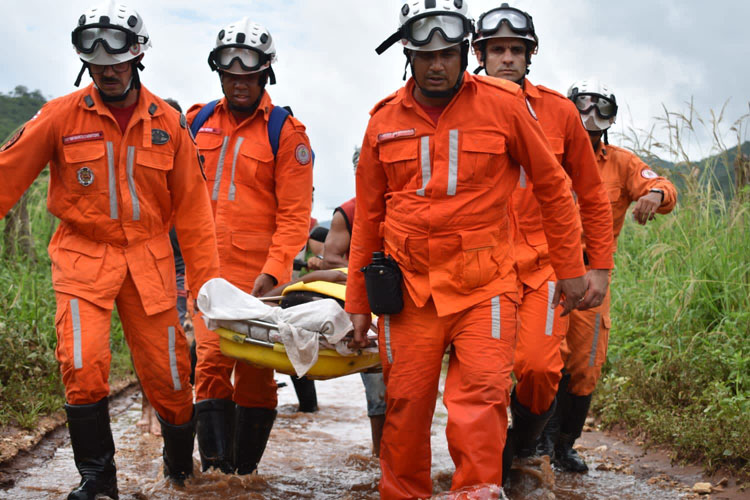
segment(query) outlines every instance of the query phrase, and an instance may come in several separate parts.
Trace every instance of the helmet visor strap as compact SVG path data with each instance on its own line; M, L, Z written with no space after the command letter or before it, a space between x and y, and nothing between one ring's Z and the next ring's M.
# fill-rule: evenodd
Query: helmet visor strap
M467 34L466 26L463 18L455 15L440 14L417 18L405 25L406 37L411 43L417 46L428 44L436 32L440 32L443 38L448 42L459 42L463 40Z
M533 33L534 29L531 21L525 13L516 9L508 8L498 8L485 13L480 19L477 26L477 32L488 35L494 33L500 29L502 23L506 23L511 30L519 34L526 34Z
M262 69L269 59L267 54L246 45L232 44L220 47L212 51L210 59L218 69L231 72L232 66L236 70L238 65L243 71L250 72L255 72Z
M96 23L77 27L72 33L72 42L78 52L86 54L90 54L94 52L100 44L108 54L120 54L128 52L133 45L144 44L148 41L147 37L139 35L120 26L104 23Z
M616 115L617 111L617 105L613 101L606 97L599 94L577 94L573 101L580 113L585 114L592 110L592 108L596 110L597 115L604 119L609 119Z

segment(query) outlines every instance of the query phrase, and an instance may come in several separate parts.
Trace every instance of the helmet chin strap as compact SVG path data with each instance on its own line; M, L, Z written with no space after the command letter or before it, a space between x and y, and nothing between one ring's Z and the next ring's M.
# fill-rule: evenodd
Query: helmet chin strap
M424 96L430 98L439 98L437 99L452 97L457 93L463 82L463 77L468 65L469 42L466 40L461 43L461 68L459 76L454 86L448 89L439 91L435 91L424 89L419 83L414 74L414 69L410 62L408 49L404 49L407 56L407 64L411 66L411 73L416 85Z

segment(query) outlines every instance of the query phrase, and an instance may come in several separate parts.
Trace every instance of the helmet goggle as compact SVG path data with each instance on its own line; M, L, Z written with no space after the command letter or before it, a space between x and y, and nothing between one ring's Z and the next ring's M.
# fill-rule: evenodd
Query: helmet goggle
M228 44L217 48L212 51L209 56L209 64L212 70L216 70L231 71L236 70L238 65L244 72L251 73L256 72L267 67L270 60L270 56L255 48L242 44Z
M522 35L535 35L533 22L530 16L521 10L510 7L506 4L500 7L489 11L481 16L477 24L477 32L479 36L488 36L497 32L504 22L513 32Z
M604 119L610 119L616 116L618 109L616 102L608 97L594 93L582 93L573 95L571 98L581 114L585 114L595 109L598 116Z
M115 25L108 23L95 23L79 26L72 31L72 42L77 51L84 54L92 54L100 44L108 54L120 54L128 52L132 46L139 44L145 45L148 41L148 37L137 34L121 26Z
M429 44L436 32L439 32L445 41L451 43L461 43L472 31L471 22L461 14L453 12L445 12L437 13L430 11L416 16L403 25L400 29L381 44L375 51L380 55L399 40L406 40L416 47L424 46Z

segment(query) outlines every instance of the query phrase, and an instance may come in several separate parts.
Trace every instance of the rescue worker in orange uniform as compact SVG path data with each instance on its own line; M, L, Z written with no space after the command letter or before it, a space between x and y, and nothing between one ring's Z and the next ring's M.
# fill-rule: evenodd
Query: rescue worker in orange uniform
M607 291L610 270L613 266L612 215L588 137L575 107L565 96L540 85L533 85L527 78L532 55L538 50L538 40L531 15L505 3L479 16L473 43L478 62L488 75L518 83L533 107L552 149L568 176L579 205L589 269L586 275L588 283L587 294L578 309L586 309L600 305ZM563 365L560 348L568 327L568 317L563 317L550 308L556 281L543 228L541 209L532 192L533 186L522 169L521 177L512 197L511 209L515 227L514 246L518 276L522 286L521 301L518 311L520 326L515 354L514 371L517 383L511 396L512 425L509 429L504 452L504 463L507 470L514 456L523 457L534 455L538 438L555 407L555 399Z
M168 231L173 221L182 245L190 286L197 291L208 280L218 276L219 262L210 207L199 160L184 117L140 84L139 70L144 51L152 45L141 16L132 8L109 1L88 10L81 16L71 38L83 65L77 83L86 69L95 83L85 88L48 102L0 152L0 173L5 182L0 194L0 217L5 215L46 165L50 165L48 208L61 222L49 245L56 302L57 358L60 364L67 400L65 407L75 463L82 477L79 487L71 492L68 499L92 499L101 495L118 497L113 441L108 411L110 351L109 346L110 319L115 303L140 381L162 424L164 475L178 484L191 473L194 435L192 394L188 348L176 309L176 286L174 262Z
M628 207L634 202L633 218L643 226L657 214L670 213L676 204L677 193L673 183L653 171L632 152L608 144L607 130L615 122L617 111L616 96L606 85L594 80L583 80L573 84L567 94L578 109L596 155L600 175L604 183L612 209L615 244L623 225ZM562 350L565 372L558 391L558 407L547 425L540 440L539 453L550 455L559 467L566 471L585 472L588 468L583 459L573 448L574 441L581 435L593 393L606 357L610 326L610 295L608 294L600 306L586 310L576 310L571 313L569 326Z
M503 451L516 333L518 296L507 205L523 164L543 208L544 229L552 250L551 259L559 280L556 293L565 295L565 314L585 295L584 267L573 198L566 186L564 172L551 151L531 105L516 84L466 73L471 25L465 0L422 0L405 3L400 10L400 29L378 48L379 53L398 41L402 42L413 75L404 87L374 106L363 142L356 178L356 209L350 254L346 306L354 325L354 346L365 346L371 311L361 268L369 263L374 252L384 251L402 271L403 308L379 316L379 344L386 385L386 420L382 435L380 495L383 499L428 497L432 496L430 433L444 351L452 346L443 399L448 411L446 434L456 468L450 489L501 484Z
M278 284L289 281L295 257L307 240L312 198L312 155L304 125L290 115L283 123L275 156L270 142L268 126L273 104L265 87L267 82L276 83L272 65L276 58L274 42L267 28L244 18L221 29L209 58L210 67L219 73L224 96L196 133L196 140L201 156L205 157L206 187L211 199L218 243L222 277L254 296L262 296ZM248 474L255 470L264 450L276 415L277 387L272 369L254 367L225 356L220 352L218 335L207 329L202 319L196 317L194 324L197 344L196 389L197 434L203 471L212 466L228 473ZM204 105L195 105L188 111L188 121L193 124ZM234 371L234 387L230 380Z

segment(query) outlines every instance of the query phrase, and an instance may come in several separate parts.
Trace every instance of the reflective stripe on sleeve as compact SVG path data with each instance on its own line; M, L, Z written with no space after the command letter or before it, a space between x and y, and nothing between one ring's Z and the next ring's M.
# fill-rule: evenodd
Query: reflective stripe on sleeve
M525 189L527 186L526 174L525 170L521 165L520 170L520 175L519 179L520 187Z
M390 315L385 314L384 316L384 339L385 337L387 359L389 363L393 363L391 348L391 341L390 336L391 338L390 323Z
M501 339L501 318L500 297L496 296L491 299L492 330L492 337L496 339Z
M449 132L449 157L448 180L447 195L452 196L456 195L458 175L458 145L459 131L456 129Z
M551 336L553 331L554 326L555 314L555 308L552 307L553 301L554 296L556 288L556 283L553 281L548 281L548 296L547 300L548 302L546 318L545 331L545 336Z
M108 168L108 185L110 208L110 218L116 220L118 217L117 194L117 182L115 169L113 145L112 141L106 141L106 148Z
M590 354L589 365L591 367L593 367L595 363L599 332L600 334L600 327L601 313L597 313L595 317L594 333L593 338L592 346Z
M82 369L82 334L78 299L73 299L69 301L70 306L72 323L73 333L73 344L74 366L75 369Z
M428 135L421 138L421 160L422 182L422 187L415 193L420 196L425 196L425 189L431 178L430 144L430 139Z
M140 221L140 206L135 184L134 175L134 166L135 146L129 146L127 150L127 165L126 169L127 175L127 180L130 194L133 208L133 221Z
M234 181L237 161L238 156L241 145L244 140L244 137L239 137L236 142L234 149L234 153L233 158L231 175L230 184L228 195L228 201L234 201L236 189Z
M229 141L229 136L225 136L220 153L217 165L216 172L216 177L213 189L212 196L212 200L218 200L220 185L226 153L228 147Z
M168 329L169 343L168 347L169 355L169 362L173 384L174 391L179 391L182 389L177 365L176 350L176 331L174 326L169 326Z

